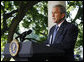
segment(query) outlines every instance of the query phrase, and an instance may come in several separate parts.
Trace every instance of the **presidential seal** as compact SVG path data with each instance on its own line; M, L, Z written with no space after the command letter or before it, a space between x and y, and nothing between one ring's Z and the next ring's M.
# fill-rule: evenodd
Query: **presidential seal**
M9 49L9 53L10 51L11 56L16 56L19 50L19 44L18 40L15 39L11 41L13 42L10 43Z

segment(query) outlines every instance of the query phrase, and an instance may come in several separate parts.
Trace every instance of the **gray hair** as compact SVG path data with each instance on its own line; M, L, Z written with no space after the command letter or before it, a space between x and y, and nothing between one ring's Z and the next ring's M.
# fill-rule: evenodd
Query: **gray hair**
M66 15L66 8L62 5L58 4L58 5L53 6L53 8L59 7L61 13L65 13Z

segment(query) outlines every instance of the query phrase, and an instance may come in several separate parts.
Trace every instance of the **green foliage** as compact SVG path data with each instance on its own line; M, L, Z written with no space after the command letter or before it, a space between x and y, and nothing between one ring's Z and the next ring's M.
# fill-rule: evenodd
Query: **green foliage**
M79 31L78 31L78 36L76 41L74 52L75 55L80 55L81 56L83 55L83 53L80 53L83 52L83 50L80 50L80 49L78 50L79 47L81 46L83 46L83 1L68 1L68 5L67 5L67 17L69 17L71 19L71 23L73 23L76 24L78 26L78 29ZM76 15L74 19L71 18L70 11L73 11L75 8L78 8L78 10ZM76 61L79 61L79 57L75 57L75 59ZM77 21L78 19L79 21ZM82 51L80 52L80 51ZM73 14L72 14L73 15ZM83 48L83 47L82 47ZM82 58L82 57L81 57Z
M8 36L6 32L5 35L4 34L1 38L1 52L3 52L5 45L7 42L7 36Z
M83 47L83 24L79 24L78 28L79 28L78 36L77 41L75 46L76 48L80 46L81 44Z
M79 30L77 39L75 47L77 48L78 47L81 45L83 45L83 1L67 1L68 5L67 6L67 19L69 17L71 19L71 23L73 23L77 25ZM72 19L70 15L70 11L73 11L77 6L79 8L77 13L74 19ZM80 22L79 25L76 21L77 19L81 21Z
M67 17L71 18L71 19L72 23L75 23L76 19L80 19L83 23L83 1L67 1L68 5L66 6L67 8ZM78 8L78 11L74 19L72 19L71 16L70 11L72 11L76 8Z
M27 29L32 28L33 32L33 35L32 33L30 37L29 35L28 38L31 37L33 40L33 38L37 40L37 42L40 42L38 43L45 41L47 39L48 29L47 30L48 26L48 8L47 4L48 6L48 1L42 1L36 4L30 9L27 11L25 16L22 21L22 23L21 23L23 27ZM83 1L67 1L67 3L68 3L66 7L67 7L67 18L70 18L71 22L77 25L79 30L77 39L76 43L75 48L77 48L81 45L83 45ZM1 1L1 30L2 30L4 26L3 25L3 14L7 14L13 11L14 10L15 10L19 9L20 5L19 3L21 3L21 1ZM4 46L7 42L8 35L8 31L4 32L4 33L1 37L1 52L3 52L4 48ZM15 12L15 13L10 16L10 17L6 19L7 25L9 28L11 23L11 22L14 17L16 17L17 12ZM77 7L78 7L78 11L74 19L71 18L70 10L71 11L72 11ZM19 33L20 27L18 26L16 30L16 34ZM80 22L79 25L76 21L77 19L81 21ZM23 4L25 5L27 2L26 1L22 1Z
M32 29L36 32L34 33L40 37L42 34L40 33L44 33L46 35L42 35L45 37L46 37L46 38L41 38L39 39L42 41L45 39L46 40L47 36L48 33L47 30L48 24L47 19L48 19L47 15L48 17L47 12L49 12L45 9L47 9L47 2L41 1L43 2L40 2L32 7L30 10L29 9L26 16L23 20L23 24L22 22L23 27L27 28L31 28L32 27ZM32 25L33 26L31 26L31 25ZM47 33L46 33L46 32L47 32Z

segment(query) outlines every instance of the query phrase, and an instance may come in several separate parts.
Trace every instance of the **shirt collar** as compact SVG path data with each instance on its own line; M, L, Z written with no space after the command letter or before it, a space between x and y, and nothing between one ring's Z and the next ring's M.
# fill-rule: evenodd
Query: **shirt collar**
M59 24L56 24L59 28L61 25L64 21L64 20Z

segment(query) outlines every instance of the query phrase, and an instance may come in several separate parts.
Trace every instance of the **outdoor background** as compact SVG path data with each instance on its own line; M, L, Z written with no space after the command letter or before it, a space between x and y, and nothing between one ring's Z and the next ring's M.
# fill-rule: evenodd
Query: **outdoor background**
M1 1L1 61L2 61L3 57L4 59L5 60L4 56L2 55L4 50L5 45L6 43L10 43L12 39L13 39L20 34L24 32L29 30L30 29L34 30L33 31L31 34L26 36L27 39L28 37L28 40L32 40L32 41L41 43L42 42L46 40L47 39L48 31L48 8L47 4L48 6L48 1ZM77 40L75 46L74 52L74 56L77 62L78 61L79 61L83 59L83 1L66 1L67 16L66 19L67 21L72 23L76 25L77 27L78 25L79 32L78 30L78 35ZM8 58L7 60L9 60Z

